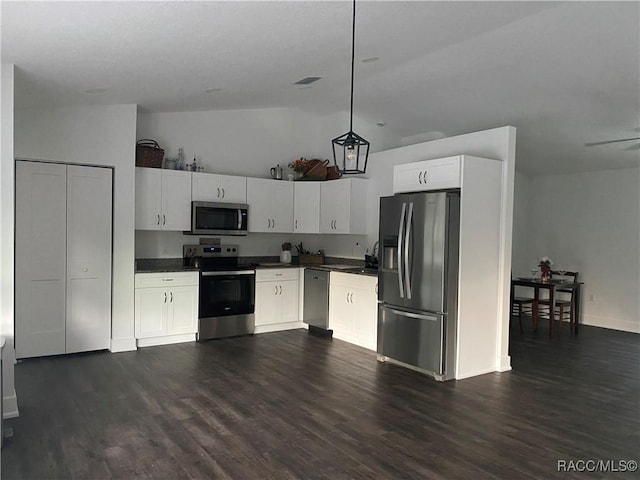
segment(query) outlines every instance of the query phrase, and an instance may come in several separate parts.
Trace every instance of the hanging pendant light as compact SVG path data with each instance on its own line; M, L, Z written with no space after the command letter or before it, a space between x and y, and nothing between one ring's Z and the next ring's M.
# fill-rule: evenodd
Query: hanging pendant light
M338 171L342 174L358 174L367 172L366 170L370 143L353 131L353 102L354 80L355 37L355 0L353 0L352 42L351 70L350 113L350 131L332 140L334 163Z

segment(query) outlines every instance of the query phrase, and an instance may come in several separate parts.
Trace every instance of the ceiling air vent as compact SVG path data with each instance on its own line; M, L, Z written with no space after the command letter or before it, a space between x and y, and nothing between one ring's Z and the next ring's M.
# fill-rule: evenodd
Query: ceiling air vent
M312 77L307 77L300 80L294 83L294 85L308 85L313 83L319 80L324 77L320 77L310 76Z

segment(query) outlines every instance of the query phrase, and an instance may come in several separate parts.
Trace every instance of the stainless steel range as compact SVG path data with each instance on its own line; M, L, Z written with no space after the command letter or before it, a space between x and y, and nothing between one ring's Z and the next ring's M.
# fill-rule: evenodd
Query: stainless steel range
M253 334L255 327L255 271L252 267L238 265L238 258L239 249L237 245L183 245L184 263L200 269L198 327L197 341L249 334Z

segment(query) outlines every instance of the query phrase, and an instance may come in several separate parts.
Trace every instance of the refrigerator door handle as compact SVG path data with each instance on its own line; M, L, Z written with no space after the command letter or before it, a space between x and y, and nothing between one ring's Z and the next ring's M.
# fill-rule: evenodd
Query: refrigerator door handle
M404 275L405 279L406 295L407 299L411 299L411 284L410 273L411 275L409 260L409 244L411 231L412 227L412 222L414 202L410 202L407 217L406 227L405 240L403 244L404 250Z
M399 292L400 298L404 298L404 291L402 269L402 261L403 239L403 234L405 227L405 220L406 202L403 202L401 211L401 215L399 227L398 236L397 260L397 264L399 287Z
M398 310L386 306L382 306L388 311L400 316L412 318L417 319L433 321L438 321L438 316L434 315L425 315L409 312Z

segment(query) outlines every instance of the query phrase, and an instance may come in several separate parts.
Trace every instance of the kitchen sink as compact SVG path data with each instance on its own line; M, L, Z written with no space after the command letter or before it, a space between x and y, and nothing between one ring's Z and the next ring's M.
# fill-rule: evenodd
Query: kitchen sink
M347 273L377 275L378 270L376 269L378 268L359 267L360 266L341 264L324 264L317 266L328 270L341 271Z
M356 269L361 268L355 265L337 264L322 264L324 265L320 265L320 267L337 270L346 270Z

